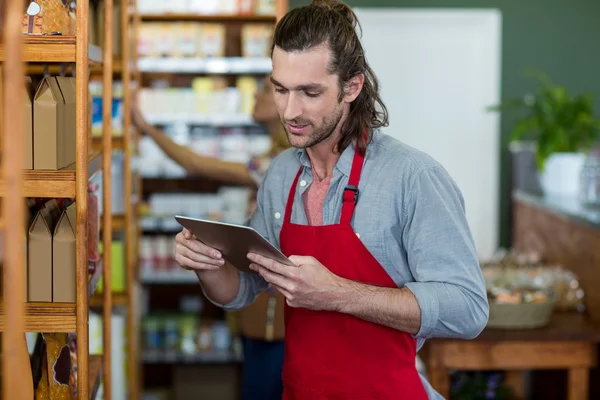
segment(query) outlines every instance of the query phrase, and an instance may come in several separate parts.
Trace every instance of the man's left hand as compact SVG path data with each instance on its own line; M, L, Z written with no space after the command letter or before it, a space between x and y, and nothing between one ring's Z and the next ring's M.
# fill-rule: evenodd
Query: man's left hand
M333 311L337 309L338 303L336 294L342 289L343 279L329 271L326 267L313 257L305 256L292 256L288 258L297 266L289 266L254 253L249 253L248 258L252 263L250 267L285 296L289 306L306 308L313 310L326 310Z

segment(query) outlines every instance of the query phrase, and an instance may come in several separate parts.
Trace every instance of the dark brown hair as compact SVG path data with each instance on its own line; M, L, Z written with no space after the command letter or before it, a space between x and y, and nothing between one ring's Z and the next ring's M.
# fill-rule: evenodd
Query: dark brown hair
M349 115L343 126L338 151L342 152L353 140L357 140L358 150L364 154L367 143L371 140L374 129L388 125L388 115L386 107L380 97L378 80L367 62L357 29L361 30L360 24L355 14L347 5L335 0L314 0L310 5L298 7L291 10L279 21L275 30L272 50L276 46L287 52L306 51L322 44L327 44L332 54L329 64L329 72L338 75L340 91L339 101L343 100L345 85L350 79L360 74L364 74L364 83L360 94L350 105ZM362 134L366 131L367 135Z

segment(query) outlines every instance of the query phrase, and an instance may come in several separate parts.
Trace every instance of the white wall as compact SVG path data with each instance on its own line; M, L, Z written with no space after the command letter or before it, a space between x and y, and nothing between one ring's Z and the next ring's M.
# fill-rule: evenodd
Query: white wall
M497 248L499 232L498 213L499 199L499 119L497 114L485 112L485 108L500 101L501 16L497 10L395 9L355 9L363 30L363 41L368 61L380 80L382 96L390 115L390 126L385 131L400 140L431 155L445 167L458 184L465 198L467 215L480 257L487 257Z

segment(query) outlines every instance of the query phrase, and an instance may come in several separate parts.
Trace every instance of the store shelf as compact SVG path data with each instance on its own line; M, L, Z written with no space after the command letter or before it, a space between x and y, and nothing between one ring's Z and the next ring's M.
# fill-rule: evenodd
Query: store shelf
M73 64L59 64L31 63L26 64L26 73L29 75L39 75L43 74L47 72L52 75L58 75L67 74ZM123 65L121 59L114 59L112 69L114 74L120 74L123 69ZM101 64L92 63L91 68L91 73L97 75L103 73L103 69Z
M242 356L236 354L230 350L198 352L199 353L189 354L173 351L157 351L144 349L143 354L143 362L146 364L213 364L236 363L242 362Z
M125 215L113 215L112 218L112 230L115 231L124 230L126 226L125 223ZM100 221L101 225L101 229L103 229L104 223L104 219L102 216Z
M29 332L76 332L76 308L75 303L52 303L26 302L24 315L25 323L25 330ZM102 261L97 263L95 271L88 279L88 293L91 297L98 285L99 280L102 275L103 265ZM0 331L4 331L5 322L4 320L3 305L0 303Z
M112 149L115 150L123 150L124 148L124 137L122 136L113 136L112 139ZM101 151L103 148L103 138L94 136L93 138L92 136L92 144L93 148L97 151Z
M128 304L128 297L127 293L121 292L117 293L112 293L112 306L124 306ZM103 303L103 293L96 293L90 300L90 307L101 307Z
M144 284L163 284L167 285L178 284L197 284L199 283L197 275L192 271L187 271L180 267L176 266L166 269L163 271L150 271L149 269L142 266L142 271L140 275L140 281Z
M88 371L90 394L90 399L93 400L95 399L99 388L102 377L102 367L103 363L102 356L96 355L90 355L88 359Z
M167 13L165 14L142 14L140 17L142 21L161 21L166 22L187 21L210 22L257 22L274 23L277 18L273 15L258 15L250 14L246 15L232 14L219 14L213 15L184 13Z
M76 56L76 38L72 36L24 36L23 51L23 62L53 63L60 62L69 63L74 63L77 61ZM102 50L97 46L90 44L88 46L88 58L91 63L102 64ZM5 62L4 45L0 42L0 62Z
M76 308L75 303L25 303L24 321L25 323L25 331L30 332L76 332ZM4 316L3 305L0 305L0 331L4 331L6 322Z
M183 123L189 125L201 125L219 127L255 126L259 125L254 121L250 115L240 114L215 114L211 115L193 114L149 114L147 118L148 123L155 125L169 125L177 123Z
M23 179L23 197L29 197L52 198L72 198L76 196L76 169L75 163L65 168L58 170L25 170ZM90 154L88 168L88 179L101 169L102 161L101 152ZM4 196L4 183L0 178L0 196Z
M190 73L197 74L201 73L210 74L266 74L271 72L272 68L271 58L251 58L239 57L217 58L158 58L146 57L138 59L138 68L140 72L155 73Z

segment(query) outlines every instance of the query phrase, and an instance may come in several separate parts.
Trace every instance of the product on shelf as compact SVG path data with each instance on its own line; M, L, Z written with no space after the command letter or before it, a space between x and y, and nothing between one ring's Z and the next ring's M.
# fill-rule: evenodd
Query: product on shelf
M76 207L74 202L63 211L54 231L53 239L52 260L52 284L53 302L61 302L76 303Z
M89 83L89 92L92 104L91 120L92 126L92 136L101 138L103 130L103 83L100 81L94 81ZM124 114L123 91L123 84L119 81L114 81L112 87L112 112L111 135L114 137L122 137L124 132Z
M37 212L29 229L28 240L28 300L32 302L52 302L52 274L53 256L52 258L53 235L54 229L60 216L60 209L57 201L53 199L49 201Z
M33 107L32 84L30 77L26 77L23 111L23 155L24 169L33 169Z
M584 293L575 274L559 265L543 262L537 253L506 252L502 251L492 259L483 263L482 268L490 300L499 303L522 304L527 303L552 302L554 311L584 311Z
M242 34L241 38L242 42L242 53L243 57L269 57L271 49L271 45L273 33L273 24L245 24L242 28Z
M249 15L253 14L262 15L275 15L275 0L172 0L168 2L161 0L138 0L137 5L138 11L142 14L156 15L174 13L208 15Z
M75 78L59 77L45 77L39 86L34 99L33 112L33 163L34 169L56 170L69 166L75 162L76 150L76 123L75 82Z
M55 35L74 36L76 33L76 26L75 9L71 8L76 2L60 0L45 0L43 1L31 0L28 5L22 21L22 33L36 35Z

